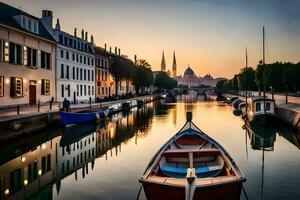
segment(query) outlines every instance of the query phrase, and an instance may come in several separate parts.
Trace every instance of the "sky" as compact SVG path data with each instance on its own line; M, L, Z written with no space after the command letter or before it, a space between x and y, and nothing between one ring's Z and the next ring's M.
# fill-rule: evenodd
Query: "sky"
M3 2L10 4L40 18L44 9L53 10L54 26L58 17L60 21L61 29L73 34L75 26L79 32L83 29L94 36L94 40L97 45L104 47L105 42L114 49L115 45L121 49L121 53L127 55L132 59L136 53L138 58L146 59L151 65L153 70L159 70L163 51L166 59L167 69L172 69L173 52L176 51L177 67L177 75L183 74L188 65L192 68L197 75L202 76L206 74L210 74L215 77L223 77L230 78L245 66L245 48L248 48L248 65L255 68L262 56L262 27L265 26L266 37L266 63L281 61L300 62L300 1L296 0L165 0L77 0L4 0Z

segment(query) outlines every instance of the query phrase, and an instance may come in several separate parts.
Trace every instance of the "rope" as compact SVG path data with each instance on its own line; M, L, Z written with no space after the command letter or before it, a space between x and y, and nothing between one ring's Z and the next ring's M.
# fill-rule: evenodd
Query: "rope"
M244 195L246 199L247 200L249 199L247 195L246 191L242 183L242 188Z
M137 196L136 200L139 200L140 194L142 189L142 185L141 185Z

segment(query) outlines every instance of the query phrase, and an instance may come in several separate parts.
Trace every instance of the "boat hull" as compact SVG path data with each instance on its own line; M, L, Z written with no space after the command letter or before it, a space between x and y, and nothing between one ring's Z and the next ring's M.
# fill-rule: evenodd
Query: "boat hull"
M240 197L242 186L242 181L238 181L240 182L235 182L217 185L202 187L197 187L195 191L193 200L210 200L225 199L236 200L240 199ZM145 182L141 181L144 189L147 200L164 200L168 199L177 200L181 200L185 199L185 187L180 187L168 185L149 182Z
M82 112L81 113L79 112L75 113L71 112L60 112L60 118L63 124L66 125L76 124L93 121L96 121L98 116L100 117L100 119L105 117L105 112L102 110L98 110L100 111Z

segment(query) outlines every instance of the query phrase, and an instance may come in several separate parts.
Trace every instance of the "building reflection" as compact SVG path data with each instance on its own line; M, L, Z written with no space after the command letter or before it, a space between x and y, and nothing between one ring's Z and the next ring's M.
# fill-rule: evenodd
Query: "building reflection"
M21 143L11 144L0 148L1 155L0 178L0 199L43 199L48 200L53 199L53 185L59 195L63 179L69 176L74 176L75 181L80 178L84 179L94 167L96 158L105 156L106 160L113 156L118 156L122 150L122 144L128 140L134 138L136 145L139 137L145 137L149 128L151 127L152 121L154 104L151 103L141 109L135 110L128 114L124 115L120 114L114 115L109 123L103 123L97 126L93 124L79 125L64 129L63 131L59 130L54 133L48 133L38 137L30 138Z

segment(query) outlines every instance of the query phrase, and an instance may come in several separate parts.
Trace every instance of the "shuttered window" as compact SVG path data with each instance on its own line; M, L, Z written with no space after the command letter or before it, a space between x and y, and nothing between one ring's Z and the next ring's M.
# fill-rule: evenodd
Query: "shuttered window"
M22 97L23 95L23 79L19 77L11 77L11 86L10 95L13 97Z
M46 79L42 79L42 87L41 91L42 95L50 95L50 80Z

